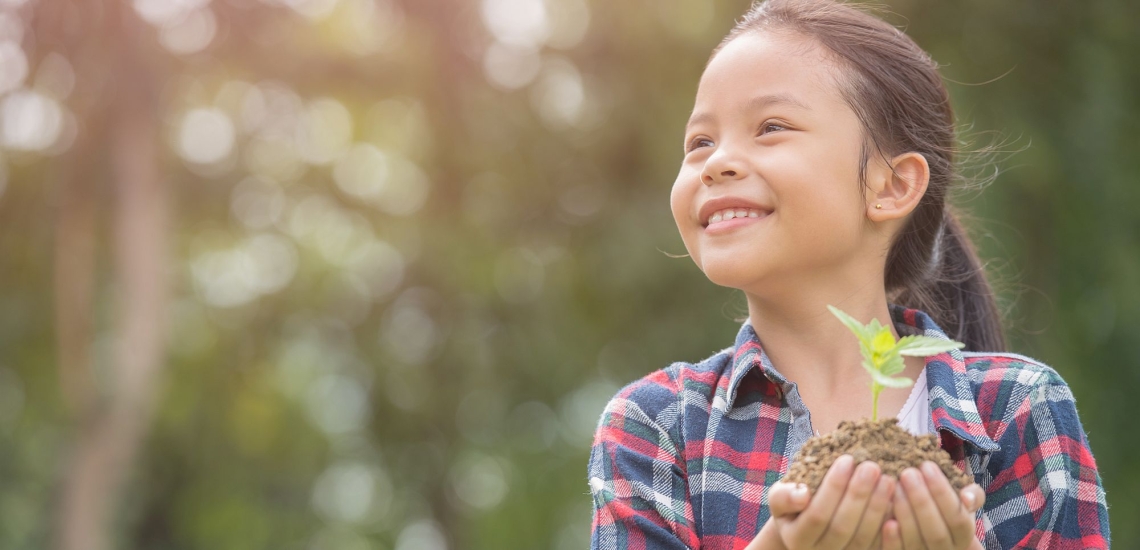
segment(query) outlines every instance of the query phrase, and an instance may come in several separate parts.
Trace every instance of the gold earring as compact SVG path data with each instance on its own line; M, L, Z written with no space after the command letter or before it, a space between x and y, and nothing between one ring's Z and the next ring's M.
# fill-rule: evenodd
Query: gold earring
M875 207L878 209L881 209L882 207L881 203L877 204L876 205Z

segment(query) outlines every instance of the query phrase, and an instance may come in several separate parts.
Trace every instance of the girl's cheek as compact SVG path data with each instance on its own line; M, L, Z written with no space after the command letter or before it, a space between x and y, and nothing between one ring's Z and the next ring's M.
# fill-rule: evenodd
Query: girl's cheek
M683 228L683 216L686 202L683 196L682 188L679 181L674 186L670 196L670 206L675 222L678 226L679 230Z
M688 165L683 165L679 172L677 181L680 182L686 181L692 178L692 175L694 171L692 167Z
M683 208L688 204L695 200L695 193L699 186L696 173L689 171L683 170L673 184L670 194L670 199L675 212Z

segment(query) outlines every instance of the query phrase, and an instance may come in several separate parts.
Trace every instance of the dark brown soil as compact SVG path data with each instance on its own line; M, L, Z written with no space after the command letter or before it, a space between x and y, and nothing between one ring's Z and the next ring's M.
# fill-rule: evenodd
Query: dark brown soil
M937 463L957 491L974 482L971 478L956 467L946 452L940 448L937 436L931 434L915 436L897 424L898 419L893 417L873 421L865 418L857 421L841 421L836 430L825 435L811 437L796 454L789 470L783 481L794 483L804 483L815 493L831 464L843 454L852 454L856 465L866 460L873 460L879 464L883 473L898 479L901 472L908 467L919 467L926 459Z

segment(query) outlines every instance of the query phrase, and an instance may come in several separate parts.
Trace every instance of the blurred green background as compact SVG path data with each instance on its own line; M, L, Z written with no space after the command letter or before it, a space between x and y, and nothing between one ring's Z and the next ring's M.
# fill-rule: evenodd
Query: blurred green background
M585 469L593 431L605 402L624 384L677 360L697 361L731 344L746 306L741 293L710 284L684 254L667 202L681 158L682 133L706 56L748 4L737 0L0 0L0 548L281 549L575 549L588 547L591 509ZM904 29L942 65L966 139L1002 145L973 166L978 177L996 177L986 189L958 196L1001 299L1012 349L1053 365L1071 385L1107 491L1115 547L1140 548L1139 505L1138 440L1130 407L1140 387L1140 93L1140 5L1130 0L1075 2L893 0L888 20Z

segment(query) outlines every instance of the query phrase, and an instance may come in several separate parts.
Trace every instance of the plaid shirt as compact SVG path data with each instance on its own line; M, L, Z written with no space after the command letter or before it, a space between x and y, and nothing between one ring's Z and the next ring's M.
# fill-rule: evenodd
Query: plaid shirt
M792 457L812 433L809 414L794 384L774 369L750 323L743 323L733 345L696 364L677 362L625 386L609 401L599 420L588 465L588 483L593 497L592 549L744 549L770 516L766 490L787 472ZM1069 387L1052 367L1017 354L951 351L925 358L931 411L930 426L959 468L971 476L986 491L985 507L976 514L976 534L987 549L1032 548L1068 549L1108 548L1109 523L1103 486ZM891 317L900 334L916 334L949 339L924 311L890 304Z

